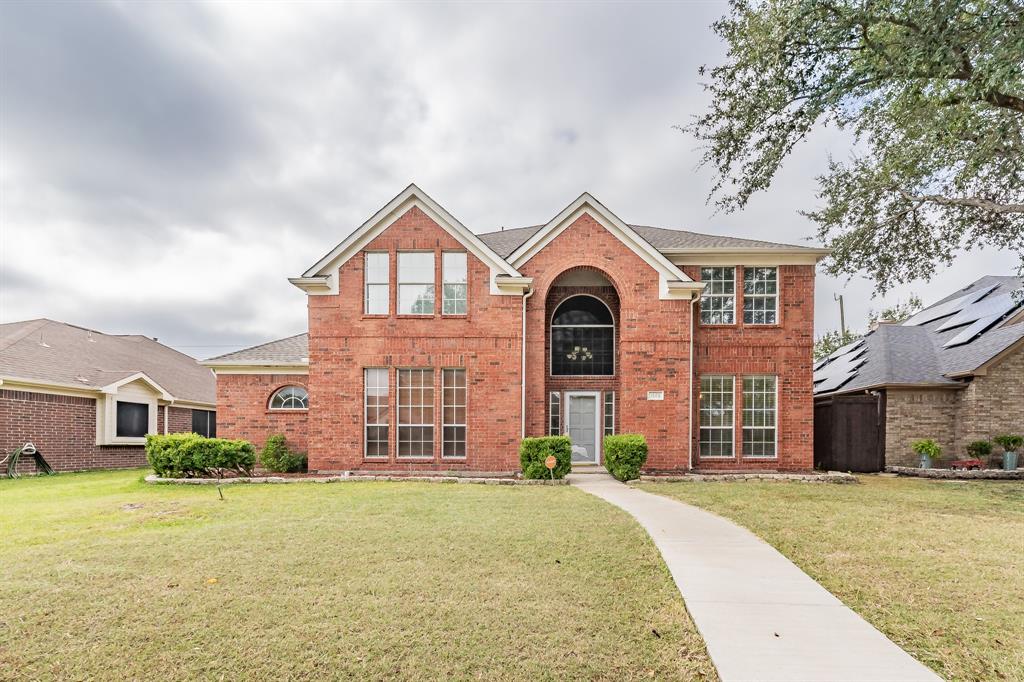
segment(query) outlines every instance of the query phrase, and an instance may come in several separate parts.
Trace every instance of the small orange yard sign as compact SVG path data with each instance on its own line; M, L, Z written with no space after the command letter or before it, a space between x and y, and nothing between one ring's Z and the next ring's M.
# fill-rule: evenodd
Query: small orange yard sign
M553 470L557 463L556 457L550 454L545 460L545 465L549 470Z

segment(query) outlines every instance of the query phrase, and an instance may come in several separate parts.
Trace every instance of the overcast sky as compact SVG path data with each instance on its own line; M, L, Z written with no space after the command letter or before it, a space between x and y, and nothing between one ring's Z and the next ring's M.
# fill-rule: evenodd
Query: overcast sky
M696 69L721 60L724 50L707 26L726 9L720 2L597 4L446 5L175 3L0 2L0 321L47 317L114 333L142 333L201 358L306 330L305 295L288 283L412 181L476 232L545 222L586 189L628 222L803 244L815 227L796 213L815 206L815 175L824 169L827 153L846 155L848 139L826 130L798 149L772 188L739 214L717 215L705 202L712 175L698 168L695 140L673 129L707 106ZM863 326L868 311L916 292L930 302L987 273L1012 273L1017 263L1009 254L986 252L966 255L928 284L917 282L873 301L870 281L817 278L817 332L839 326L835 293L844 293L850 326Z

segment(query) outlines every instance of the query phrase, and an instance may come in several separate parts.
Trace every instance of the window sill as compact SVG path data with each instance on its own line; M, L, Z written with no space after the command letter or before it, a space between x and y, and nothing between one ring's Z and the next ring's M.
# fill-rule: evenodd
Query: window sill
M770 324L745 323L742 325L744 328L757 329L777 329L782 328L783 325L778 323Z
M264 412L267 414L307 414L310 409L306 408L304 409L268 409Z
M779 458L776 456L764 456L744 455L741 459L748 460L754 460L773 461Z
M706 456L698 455L698 460L724 460L731 461L736 460L736 455L728 456Z
M146 438L144 437L116 437L100 443L101 446L131 446L146 445Z
M701 322L697 325L701 328L708 328L712 329L717 328L734 328L739 326L739 323L705 323Z
M362 315L362 319L388 319L390 316L390 314L375 314L365 313Z
M399 319L430 319L438 317L438 315L433 313L427 314L419 314L406 313L394 316Z
M433 456L397 456L396 461L434 462L436 458Z

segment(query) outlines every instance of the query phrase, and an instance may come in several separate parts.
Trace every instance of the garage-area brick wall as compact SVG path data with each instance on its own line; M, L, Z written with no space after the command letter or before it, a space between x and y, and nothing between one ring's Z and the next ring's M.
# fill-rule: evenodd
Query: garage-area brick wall
M917 466L919 457L911 451L911 443L922 438L933 438L943 449L944 453L952 453L955 442L955 434L959 403L959 390L925 389L889 389L886 393L886 415L885 446L887 466Z
M989 440L996 436L1010 433L1024 436L1024 349L1023 347L988 369L984 375L975 376L960 394L955 448L957 452L966 452L967 443L977 440Z
M269 406L272 395L281 388L288 386L300 386L308 390L308 376L292 374L218 374L217 379L217 435L222 438L243 439L252 442L259 450L270 435L283 434L290 449L299 452L306 452L308 448L308 412L304 410L270 410ZM310 404L315 403L316 397L310 393Z

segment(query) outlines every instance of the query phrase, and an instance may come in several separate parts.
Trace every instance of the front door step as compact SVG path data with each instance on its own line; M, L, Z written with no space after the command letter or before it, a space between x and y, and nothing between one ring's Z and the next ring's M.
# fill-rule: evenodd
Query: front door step
M602 466L594 464L578 464L574 463L571 470L571 473L578 474L606 474L607 470Z

